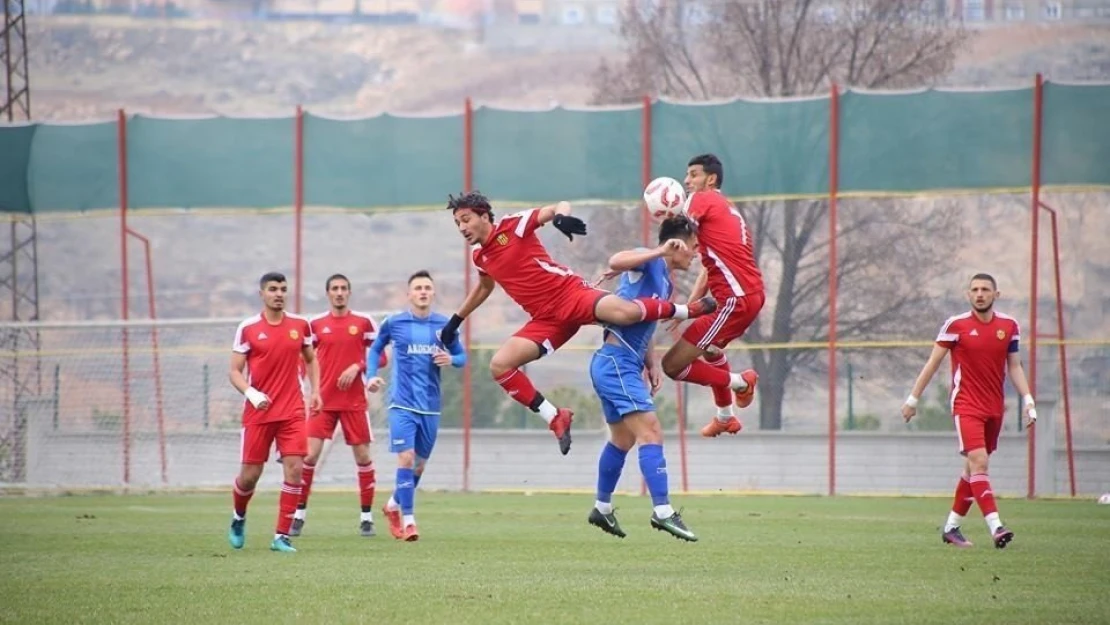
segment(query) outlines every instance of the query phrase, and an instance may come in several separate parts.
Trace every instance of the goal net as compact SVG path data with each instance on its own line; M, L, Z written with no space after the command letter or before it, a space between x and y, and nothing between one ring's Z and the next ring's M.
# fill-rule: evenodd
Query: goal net
M239 318L209 319L17 323L0 323L0 485L39 488L200 488L227 485L238 469L243 397L232 388L227 377L231 346ZM264 479L280 481L281 470L266 472ZM384 315L371 313L379 323Z

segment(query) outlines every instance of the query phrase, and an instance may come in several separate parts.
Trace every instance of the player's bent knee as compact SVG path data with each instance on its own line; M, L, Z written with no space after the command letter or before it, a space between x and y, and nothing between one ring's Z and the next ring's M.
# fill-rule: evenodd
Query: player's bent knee
M361 445L357 445L352 447L353 456L357 464L364 465L371 462L371 457L369 445L363 444Z
M635 442L640 445L651 444L663 444L663 437L660 423L654 412L639 412L626 416L624 421L635 437Z
M414 450L405 450L397 453L397 464L398 468L405 468L409 469L414 468L416 456Z

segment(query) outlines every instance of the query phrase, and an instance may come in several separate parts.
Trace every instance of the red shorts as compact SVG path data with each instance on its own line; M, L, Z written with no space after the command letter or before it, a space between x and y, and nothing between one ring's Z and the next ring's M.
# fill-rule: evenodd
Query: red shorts
M314 413L308 418L308 437L318 439L331 439L337 426L341 424L346 444L352 446L367 444L374 441L367 412L364 408L363 410L336 411L322 411Z
M757 292L738 298L730 298L718 303L718 308L715 313L698 318L688 325L682 335L683 339L704 350L713 347L722 349L732 341L742 336L757 317L765 302L765 293Z
M954 420L959 443L959 452L965 455L969 452L978 449L985 448L988 454L993 453L997 448L998 441L1003 425L1003 416L969 416L955 415Z
M533 318L517 331L513 336L527 339L536 343L541 348L541 356L555 351L572 338L582 326L596 323L596 308L600 299L610 294L609 292L588 287L584 287L565 293L553 294L559 301L558 305L552 310L541 317Z
M280 456L308 456L306 421L302 418L245 425L241 433L241 463L246 464L265 464L268 460L271 447L275 441Z

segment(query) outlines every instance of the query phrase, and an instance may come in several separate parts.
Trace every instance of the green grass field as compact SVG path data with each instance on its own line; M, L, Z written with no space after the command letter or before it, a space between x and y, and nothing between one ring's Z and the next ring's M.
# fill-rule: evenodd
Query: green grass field
M568 623L877 623L1037 623L1110 623L1110 508L1090 502L1001 500L1001 512L1017 537L1006 550L994 550L976 510L964 526L975 547L964 551L940 544L938 531L949 501L935 499L782 497L676 497L700 542L685 544L648 527L649 500L628 495L614 499L628 539L615 539L584 523L593 497L561 495L440 494L420 492L417 511L423 538L415 544L394 541L380 517L378 538L359 538L354 493L316 493L304 535L293 542L301 552L289 555L269 552L277 495L260 493L251 504L246 548L235 553L225 541L231 495L110 495L0 499L4 531L0 553L0 623L411 623L415 624Z

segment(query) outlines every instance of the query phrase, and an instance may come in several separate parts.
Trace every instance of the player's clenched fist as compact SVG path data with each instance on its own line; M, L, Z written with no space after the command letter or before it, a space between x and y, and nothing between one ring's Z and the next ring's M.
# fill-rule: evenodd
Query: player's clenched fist
M385 385L385 381L380 377L372 377L367 383L366 388L368 392L377 392L381 390Z

